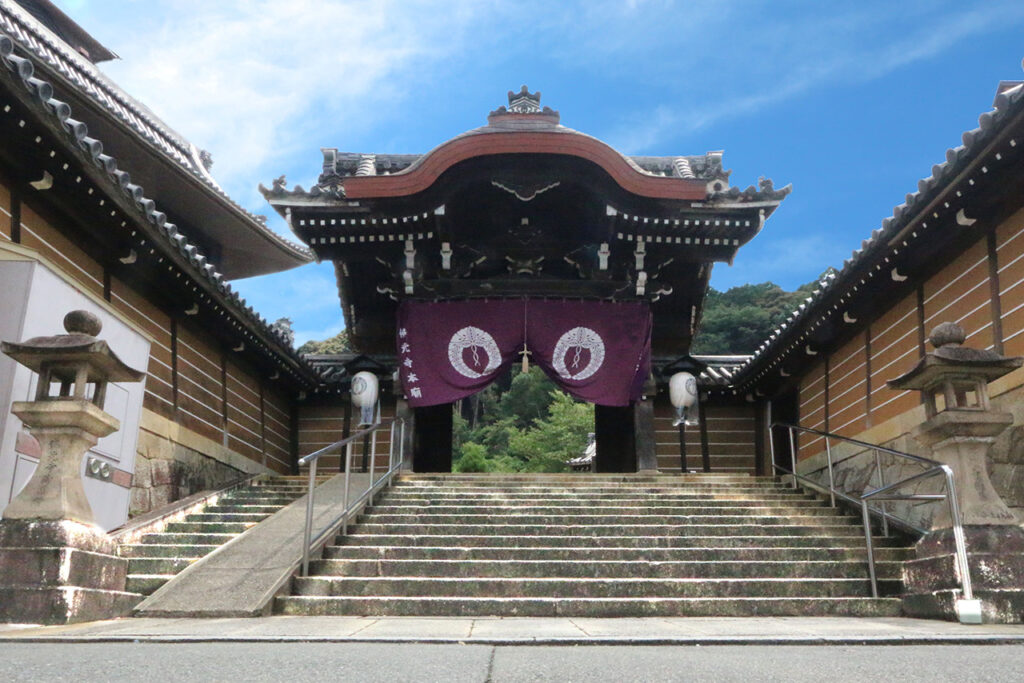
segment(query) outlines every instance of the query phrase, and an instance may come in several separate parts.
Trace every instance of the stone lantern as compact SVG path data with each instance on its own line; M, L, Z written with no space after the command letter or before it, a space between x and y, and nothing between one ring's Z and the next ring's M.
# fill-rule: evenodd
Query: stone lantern
M71 520L87 524L94 523L92 512L85 495L79 470L82 456L102 438L118 430L120 422L102 410L108 382L139 382L145 374L129 368L113 353L105 341L97 340L102 325L96 316L85 311L72 311L63 319L67 334L48 337L36 337L22 343L2 343L2 352L39 374L35 400L13 402L12 412L19 417L40 445L41 459L31 479L3 512L3 519Z
M964 329L953 323L941 323L928 338L936 351L926 354L911 371L887 384L892 389L921 391L927 419L910 433L917 441L930 450L929 457L952 468L961 515L975 597L982 599L985 621L1019 621L1024 605L1024 529L993 487L988 474L987 453L997 436L1014 423L1012 414L993 411L988 394L988 383L1022 366L1024 358L1002 356L992 351L964 347ZM942 506L930 524L930 531L916 544L916 559L906 562L904 574L904 611L909 616L951 616L955 609L958 570L954 569L952 523L946 506Z
M72 311L63 319L67 334L33 338L21 343L2 343L2 352L39 374L35 400L14 402L12 409L40 444L41 458L30 480L4 510L0 522L0 620L36 623L64 623L122 615L131 609L140 596L124 592L127 561L116 556L116 546L96 524L84 491L80 467L86 451L120 427L119 421L102 410L108 382L140 382L145 374L127 367L98 336L102 325L97 317L85 311Z
M953 323L941 323L932 333L929 340L936 350L925 355L911 371L888 383L893 389L922 391L927 420L913 432L914 438L932 450L932 458L949 466L953 469L964 525L1014 525L1018 522L991 484L987 469L987 452L997 436L1013 423L1012 414L993 411L989 402L988 383L1024 365L1024 357L1006 358L992 351L964 347L965 335L961 327ZM942 516L939 525L949 526L948 516Z

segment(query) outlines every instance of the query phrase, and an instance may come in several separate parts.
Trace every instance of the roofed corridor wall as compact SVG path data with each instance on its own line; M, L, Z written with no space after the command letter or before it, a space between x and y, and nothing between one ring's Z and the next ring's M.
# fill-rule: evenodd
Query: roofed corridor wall
M359 409L353 409L349 418L349 431L345 431L345 405L349 400L348 396L338 395L335 400L308 405L300 404L297 409L299 456L302 457L328 446L359 430ZM390 429L380 429L373 433L376 445L375 471L382 472L387 469L390 444ZM318 461L318 474L331 474L341 471L341 454L332 452L321 457ZM395 399L381 392L381 419L385 421L395 417ZM363 445L361 441L353 446L353 471L361 469L363 461Z
M800 425L917 454L928 455L908 434L925 418L918 392L899 392L888 388L885 383L909 371L923 355L925 337L941 322L952 321L964 327L969 347L1003 350L1006 355L1024 355L1024 209L961 252L912 292L859 328L851 339L805 372L798 383ZM994 408L1014 413L1014 425L1000 437L990 454L990 472L997 489L1012 507L1024 507L1024 372L1016 371L991 385ZM806 435L797 441L801 472L813 471L825 465L823 439ZM857 451L833 442L833 459L840 459Z
M710 471L754 474L756 470L756 450L757 429L754 403L737 405L709 405L704 408L704 418L707 435ZM678 473L681 469L681 459L679 439L679 428L671 425L677 414L666 396L660 394L654 402L654 425L658 470L664 473ZM701 471L703 465L701 431L697 426L686 427L684 432L687 458L687 470Z
M151 338L140 433L132 489L130 515L137 515L203 489L218 487L246 474L264 470L289 473L292 459L289 397L282 394L242 360L230 359L231 351L210 340L201 329L194 329L185 316L176 319L154 302L102 266L23 198L20 202L20 245L36 250L42 258L54 264L72 286L104 300ZM0 182L0 239L11 240L15 232L12 228L12 198L9 188Z

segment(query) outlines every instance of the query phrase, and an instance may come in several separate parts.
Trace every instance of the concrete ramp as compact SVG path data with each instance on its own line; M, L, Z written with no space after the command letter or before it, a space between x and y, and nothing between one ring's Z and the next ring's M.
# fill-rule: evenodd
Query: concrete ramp
M304 523L307 497L304 495L232 541L191 565L156 591L136 608L134 615L149 617L251 617L269 614L273 599L286 585L301 561ZM341 473L316 488L313 524L314 538L341 515L345 478ZM352 473L350 487L353 500L368 485L368 475Z

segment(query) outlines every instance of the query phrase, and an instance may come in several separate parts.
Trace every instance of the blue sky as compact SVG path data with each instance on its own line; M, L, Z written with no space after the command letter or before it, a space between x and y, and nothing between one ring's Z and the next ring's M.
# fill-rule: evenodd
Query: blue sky
M238 203L268 216L275 231L288 232L255 188L282 174L308 188L319 172L321 146L361 152L422 153L463 131L484 124L487 112L505 102L505 93L525 83L561 114L563 124L603 139L627 154L695 154L722 149L735 186L746 187L763 175L795 189L758 237L741 251L733 266L716 265L711 283L718 288L770 280L790 289L813 279L828 266L838 266L901 201L991 105L998 80L1024 79L1024 4L1018 0L919 0L835 2L771 0L670 1L398 0L57 0L59 5L123 59L102 66L112 78L214 158L213 174ZM266 318L292 317L299 342L334 335L342 326L332 266L323 263L235 284Z

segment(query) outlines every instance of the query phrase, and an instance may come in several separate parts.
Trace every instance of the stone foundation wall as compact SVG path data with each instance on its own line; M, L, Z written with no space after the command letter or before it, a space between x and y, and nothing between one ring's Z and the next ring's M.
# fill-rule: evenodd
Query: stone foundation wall
M1017 515L1018 520L1024 520L1024 404L1024 387L1019 387L999 396L993 400L993 405L996 410L1010 412L1014 417L1014 424L998 437L988 454L988 472L993 485L1004 501Z
M150 411L144 410L138 441L135 468L130 498L129 517L134 517L164 506L200 491L219 489L248 474L271 473L268 469L258 463Z

